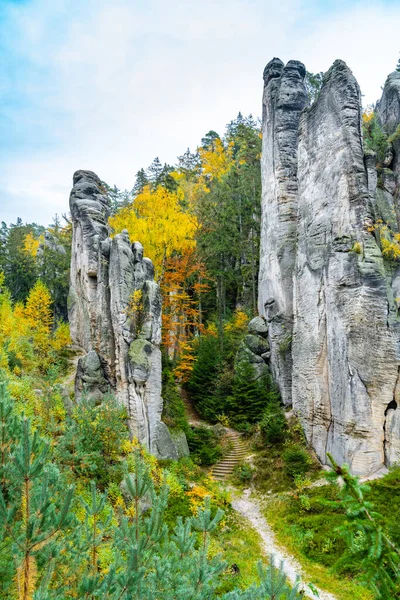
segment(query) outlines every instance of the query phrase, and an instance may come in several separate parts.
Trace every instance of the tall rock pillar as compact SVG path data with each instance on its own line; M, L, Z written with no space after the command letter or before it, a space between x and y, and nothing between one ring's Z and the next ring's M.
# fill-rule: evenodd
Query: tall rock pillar
M293 272L296 255L297 206L298 202L297 167L298 129L300 115L308 101L304 83L305 71L304 65L297 61L290 61L285 67L281 60L274 58L264 69L263 122L262 127L263 139L262 162L262 205L259 286L259 312L269 322L269 334L271 346L271 367L285 405L290 405L292 400L292 367L291 348L293 324Z
M159 287L154 281L154 270L151 261L143 256L143 246L138 242L131 244L126 230L110 239L107 223L109 212L108 200L99 178L91 171L77 171L74 175L70 204L73 227L70 290L68 302L71 337L87 354L79 360L75 385L76 397L80 397L83 391L99 400L107 390L113 392L122 405L127 408L129 431L153 453L163 458L177 458L177 452L165 424L161 422L162 403L161 390L161 296Z
M292 60L285 68L277 58L267 65L264 75L262 179L263 183L259 308L269 322L272 367L285 404L291 403L301 421L307 438L324 464L330 452L338 463L347 462L356 475L369 475L400 461L400 260L381 250L393 243L400 232L400 74L389 75L376 114L389 139L386 155L378 161L373 151L364 152L361 118L361 94L354 76L343 61L337 60L325 76L318 100L309 108L305 108L304 66Z

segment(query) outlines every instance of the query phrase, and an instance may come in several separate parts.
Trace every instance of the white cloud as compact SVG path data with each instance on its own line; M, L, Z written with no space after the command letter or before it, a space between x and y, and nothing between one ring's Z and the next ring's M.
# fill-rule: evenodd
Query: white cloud
M209 129L223 131L224 125L238 113L260 115L263 67L273 56L301 59L312 71L327 70L334 58L344 58L353 70L370 101L375 99L386 75L394 66L398 52L394 30L400 16L400 8L372 8L365 5L328 16L314 13L299 0L204 0L200 3L187 0L154 0L145 4L140 0L32 0L27 4L12 8L7 42L31 65L18 85L26 95L31 105L14 111L16 122L23 117L29 137L29 153L22 145L20 153L4 158L0 167L0 186L3 190L1 218L14 220L19 215L28 220L48 221L54 212L66 212L73 170L89 167L111 184L129 188L139 167L147 166L157 154L162 161L171 162L189 146L194 148ZM50 136L51 146L35 150L35 126L42 137ZM9 206L6 194L11 198L26 197L23 209L14 202Z

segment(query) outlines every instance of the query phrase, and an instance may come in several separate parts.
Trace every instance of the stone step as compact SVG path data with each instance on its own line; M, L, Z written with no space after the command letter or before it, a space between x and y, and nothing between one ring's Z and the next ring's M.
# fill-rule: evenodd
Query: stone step
M231 472L234 470L235 466L235 465L231 467L219 467L218 469L214 469L212 472L213 474L225 472Z

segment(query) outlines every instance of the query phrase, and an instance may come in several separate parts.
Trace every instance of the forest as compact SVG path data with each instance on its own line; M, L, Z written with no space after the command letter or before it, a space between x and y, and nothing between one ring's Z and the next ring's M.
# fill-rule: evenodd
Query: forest
M261 225L261 170L262 130L259 120L239 114L221 134L209 130L192 153L188 148L172 166L157 159L138 171L131 190L121 190L102 181L102 190L110 205L109 230L112 237L127 229L131 243L139 239L152 263L162 297L162 373L163 421L172 432L184 432L191 453L176 460L158 459L128 433L126 412L110 389L99 402L86 393L77 403L73 385L77 356L68 325L72 222L70 214L57 215L47 228L36 223L1 223L0 241L0 597L5 600L95 599L208 599L289 600L320 597L321 588L337 599L400 599L400 496L400 468L395 466L382 478L365 484L330 456L330 468L326 473L306 439L298 419L283 406L270 370L255 379L252 364L243 359L243 341L255 343L247 327L258 314L257 304ZM294 583L288 580L284 569L273 556L265 556L261 537L233 507L232 499L251 486L262 500L262 512L278 538L304 569ZM382 171L388 138L371 110L363 115L365 145L375 153ZM238 432L247 451L228 475L228 488L213 475L213 468L233 452L227 430ZM387 238L387 222L377 220L371 229L382 237L382 252L390 262L400 255L399 233ZM311 103L319 97L323 74L307 74L307 85ZM127 312L133 321L141 318L143 297L134 293ZM289 337L278 349L284 357L291 345ZM260 352L269 353L266 340Z

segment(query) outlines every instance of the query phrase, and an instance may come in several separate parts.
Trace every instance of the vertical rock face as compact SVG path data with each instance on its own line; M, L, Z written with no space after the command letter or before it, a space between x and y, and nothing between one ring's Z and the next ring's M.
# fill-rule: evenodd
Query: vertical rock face
M73 224L73 233L69 303L69 316L72 340L88 353L79 361L75 388L78 398L84 389L98 399L108 389L114 392L121 403L127 408L130 431L155 454L165 454L159 446L159 440L169 436L169 432L160 420L162 409L161 386L161 298L159 286L154 282L154 270L151 261L143 256L143 246L138 242L131 244L127 232L123 232L110 239L107 224L109 209L107 198L103 192L100 179L91 171L77 171L74 176L70 205Z
M305 66L297 61L290 61L285 67L280 59L274 58L264 70L263 121L262 181L263 190L262 205L260 265L259 282L259 312L269 321L269 332L271 343L271 367L279 386L283 402L287 405L291 403L291 389L292 363L290 351L293 323L293 272L296 254L297 188L297 163L298 125L301 112L308 102L304 84Z
M307 438L323 462L327 461L327 451L339 462L348 462L354 473L367 475L400 460L400 422L398 409L399 333L398 310L394 299L400 297L398 266L383 259L379 244L371 227L378 218L386 221L388 213L398 217L396 177L388 167L397 165L398 153L394 147L385 172L379 174L379 189L374 155L363 153L360 94L357 82L344 62L337 60L325 76L320 96L312 107L297 113L297 129L294 135L293 107L280 104L280 97L270 85L281 91L285 71L291 63L285 69L274 67L275 79L264 79L264 135L271 138L264 141L263 160L263 218L260 283L260 310L270 322L271 359L285 403L291 402L302 422ZM399 89L396 77L389 76L380 105L380 118L388 133L394 133L399 123ZM282 340L273 330L283 323L287 331L291 322L292 344L285 350L291 357L286 359L287 370L282 369L276 356L282 346ZM283 136L282 129L286 129L292 142L284 157L292 165L283 171L271 139ZM280 190L291 190L290 218L281 229L279 220L282 198L276 192L278 180ZM284 263L283 244L290 258ZM276 115L287 110L287 119ZM267 112L265 98L269 101ZM301 76L298 85L303 86Z

